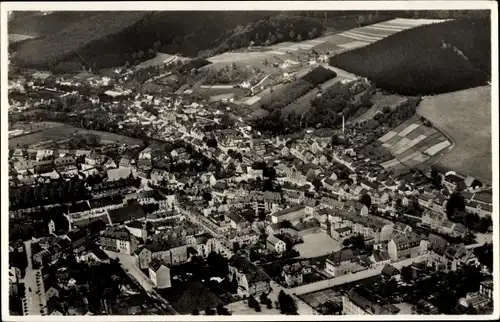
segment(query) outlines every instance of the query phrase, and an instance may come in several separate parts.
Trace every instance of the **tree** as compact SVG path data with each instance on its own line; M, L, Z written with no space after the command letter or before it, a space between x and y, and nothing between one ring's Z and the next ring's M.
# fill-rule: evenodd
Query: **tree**
M208 255L207 259L207 263L209 267L209 273L211 277L219 277L224 278L228 276L229 270L228 262L226 258L219 254L214 252L212 252Z
M141 50L140 50L137 55L137 57L140 61L141 60L144 58L144 52Z
M360 250L365 249L366 245L365 244L364 236L361 234L357 234L355 235L345 239L343 242L343 245L346 246L351 246L355 248Z
M205 309L205 315L214 315L216 314L215 310L211 309L208 305Z
M474 254L477 258L480 263L485 266L491 271L493 270L493 244L491 243L487 243L479 247L474 248Z
M333 135L332 138L331 142L332 146L336 146L343 145L344 142L343 141L338 135Z
M202 193L204 194L202 195L204 200L208 202L212 200L212 196L210 192L206 191Z
M456 210L463 211L465 210L465 202L464 198L461 194L457 192L453 192L448 200L446 204L446 213L449 220L451 220L455 214Z
M161 42L158 40L154 42L153 47L156 51L159 51L161 46Z
M364 194L360 199L359 202L366 206L367 208L371 208L370 207L372 203L371 198L368 194Z
M464 244L467 245L475 244L477 242L476 240L476 236L472 233L468 231L464 237Z
M297 34L297 40L298 42L302 41L302 36L299 34Z
M220 315L229 315L229 313L228 309L223 306L222 304L218 304L216 308L217 314Z
M317 192L318 191L321 189L322 185L322 180L317 177L316 177L311 181L313 182L311 182Z
M253 295L249 297L247 303L250 308L254 308L255 309L258 305L259 307L259 303L258 302Z
M411 266L403 266L401 269L401 276L404 282L409 283L413 281L413 270Z
M298 314L297 313L297 305L295 301L291 296L287 294L286 294L282 289L278 295L278 300L281 314L292 315Z

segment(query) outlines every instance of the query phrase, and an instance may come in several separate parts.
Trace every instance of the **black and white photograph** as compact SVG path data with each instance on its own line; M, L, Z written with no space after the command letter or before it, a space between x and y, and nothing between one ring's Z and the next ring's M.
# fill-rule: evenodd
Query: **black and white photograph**
M376 1L186 2L53 2L39 3L5 2L1 4L2 184L2 321L68 321L63 316L76 316L98 321L106 315L128 321L157 320L255 320L338 319L343 315L367 319L416 319L425 315L477 320L499 318L498 189L498 32L497 3L488 1L431 1L424 4L410 1Z

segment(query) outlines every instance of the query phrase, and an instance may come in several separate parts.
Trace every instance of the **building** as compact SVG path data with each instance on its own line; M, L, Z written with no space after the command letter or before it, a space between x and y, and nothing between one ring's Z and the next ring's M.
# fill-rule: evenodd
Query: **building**
M275 252L279 254L286 252L286 243L275 236L273 235L269 235L266 240L266 244L267 248L268 249Z
M388 280L393 279L397 281L400 281L401 277L401 273L398 269L393 266L389 264L386 264L383 268L381 274L383 278L388 279Z
M308 275L313 273L313 269L309 262L310 261L303 261L299 262L289 265L284 265L282 271L282 277L284 278L286 286L291 287L298 286L303 284L304 275Z
M480 283L480 287L479 294L488 299L491 300L493 299L493 281L491 278Z
M347 226L343 227L335 229L331 229L331 234L332 238L342 243L345 239L349 237L353 234L353 229L350 227Z
M342 315L394 315L399 313L400 309L389 303L384 299L378 295L363 287L357 287L346 292L342 297L343 310Z
M312 208L302 205L298 205L282 210L281 210L271 214L271 219L272 223L278 223L287 220L291 222L306 218L307 216L312 215Z
M155 259L150 263L148 268L149 270L149 276L155 288L160 289L171 288L171 278L170 269L159 260Z
M346 248L332 253L327 257L325 265L325 272L326 272L334 277L345 275L345 274L358 271L364 269L357 257L351 249Z
M416 257L423 254L427 252L427 248L428 242L416 233L409 233L411 234L401 235L397 236L391 239L388 244L388 252L390 256L392 261L395 261L406 258L411 258Z
M136 237L130 233L131 232L124 228L118 229L111 229L103 233L101 237L101 244L104 249L112 251L126 254L131 255L135 252L137 248L139 243Z
M168 239L166 240L149 242L137 249L134 255L136 260L136 264L139 268L144 269L148 268L149 264L155 259L160 259L164 263L172 266L181 264L187 261L188 258L187 245L185 241L178 239Z
M214 252L218 253L219 249L219 245L218 241L209 234L208 233L205 233L198 235L193 238L195 245L194 247L196 248L198 256L205 258L212 252Z
M270 288L270 278L263 270L252 263L245 257L234 255L229 261L229 274L228 279L232 282L235 278L238 283L238 287L237 294L243 297L247 297L251 295L256 296L260 295L260 294L269 292Z

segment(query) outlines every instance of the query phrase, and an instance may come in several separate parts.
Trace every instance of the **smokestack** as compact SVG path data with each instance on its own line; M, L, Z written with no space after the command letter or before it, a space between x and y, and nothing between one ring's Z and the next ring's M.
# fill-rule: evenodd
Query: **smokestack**
M345 118L343 114L342 119L342 135L345 135Z

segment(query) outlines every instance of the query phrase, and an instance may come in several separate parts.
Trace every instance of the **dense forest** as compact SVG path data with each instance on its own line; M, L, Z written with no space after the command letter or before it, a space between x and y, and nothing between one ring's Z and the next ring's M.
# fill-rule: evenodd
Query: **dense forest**
M127 61L133 61L132 55L139 52L148 53L157 44L157 51L191 57L204 56L249 45L270 44L281 41L295 41L318 37L327 27L333 31L341 31L398 17L415 18L458 18L467 15L477 17L488 17L488 11L469 11L311 11L291 12L255 11L236 11L229 15L223 11L201 12L192 11L132 12L117 11L113 12L56 12L46 15L34 12L16 13L9 21L9 33L39 36L40 38L22 41L8 48L17 51L15 59L20 66L39 67L52 67L63 61L75 62L86 67L107 67L123 65Z
M390 91L408 95L431 95L459 90L482 85L489 81L491 66L491 50L490 21L486 19L461 19L423 26L400 32L365 47L350 51L334 56L330 59L330 64L361 76L366 77L375 83L377 87Z

